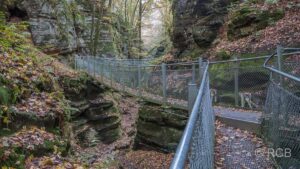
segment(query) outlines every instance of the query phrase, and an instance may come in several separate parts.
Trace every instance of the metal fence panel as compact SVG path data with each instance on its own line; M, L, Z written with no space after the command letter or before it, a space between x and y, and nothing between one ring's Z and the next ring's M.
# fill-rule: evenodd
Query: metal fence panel
M269 72L262 66L265 58L258 58L242 60L244 59L229 62L214 62L214 64L210 66L210 74L211 94L214 105L230 106L249 109L262 110L265 102L266 87L268 83L269 77Z
M186 127L178 147L170 168L173 169L182 169L186 167L193 169L212 169L214 165L214 115L210 93L209 85L208 70L208 65L207 65L200 87L199 92L189 119Z
M269 147L274 151L281 151L285 153L284 155L272 154L268 154L277 161L278 165L282 168L287 168L291 169L296 168L300 168L300 98L300 76L297 76L299 72L299 63L293 54L280 59L279 60L281 66L278 66L278 56L274 55L267 59L264 66L271 71L271 79L269 84L263 117L263 125L262 129L265 140Z

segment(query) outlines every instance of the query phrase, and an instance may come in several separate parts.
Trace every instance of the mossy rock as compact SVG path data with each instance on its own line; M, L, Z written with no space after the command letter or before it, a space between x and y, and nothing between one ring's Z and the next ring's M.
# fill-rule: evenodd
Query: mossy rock
M58 126L59 121L58 117L55 116L54 113L48 112L49 115L45 117L40 117L35 115L35 113L29 112L22 112L13 110L10 115L10 119L11 123L8 124L9 129L16 131L26 126L30 127L31 126L44 127L47 129L52 129ZM3 124L0 124L1 128L6 126L1 126Z
M90 106L89 102L88 101L84 99L85 100L78 101L74 101L69 104L73 107L73 108L71 112L71 117L74 118L78 117L80 115L86 111Z
M193 38L196 43L199 47L206 47L210 46L213 41L214 41L217 36L217 31L216 31L210 26L201 26L194 28L193 33Z
M120 128L116 128L102 133L97 134L99 135L99 139L102 140L100 141L106 144L109 144L115 141L120 138L121 134L121 132Z
M94 79L89 75L85 73L81 73L79 76L75 77L67 77L69 76L60 77L59 81L64 90L64 92L67 98L68 99L72 101L81 101L83 97L84 98L88 100L91 100L97 98L99 94L104 92L105 90L104 86L102 85Z
M231 40L237 39L248 36L258 31L263 29L279 20L279 19L283 18L285 12L281 9L271 10L273 11L263 10L258 9L245 5L244 5L239 9L235 10L231 15L228 25L228 29L227 36L228 34L228 39Z
M155 123L158 125L170 126L171 127L182 129L184 128L187 122L188 116L188 112L184 110L172 108L165 108L160 105L145 103L141 105L139 111L139 118L144 121L149 122Z
M91 108L102 109L106 109L112 107L114 106L112 105L114 105L112 101L102 99L100 100L96 99L98 100L90 101L90 103L89 103Z
M100 121L93 121L89 122L93 128L101 134L101 133L106 132L110 130L116 129L120 127L121 118L116 116L115 117L111 117L107 119Z
M140 120L138 122L138 129L136 139L136 143L139 144L141 143L146 144L150 146L155 147L159 149L164 149L168 151L173 151L177 148L176 147L179 142L183 132L183 130L176 129L171 127L163 126L161 126L157 124Z
M105 110L101 108L97 107L98 108L89 108L89 110L87 110L84 114L89 120L94 121L102 120L112 117L116 117L114 116L118 117L119 115L118 111L116 107L112 107L106 110Z

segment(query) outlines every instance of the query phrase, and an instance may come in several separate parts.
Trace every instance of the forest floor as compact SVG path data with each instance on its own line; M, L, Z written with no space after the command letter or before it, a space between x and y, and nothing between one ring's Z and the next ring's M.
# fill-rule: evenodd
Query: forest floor
M236 129L232 127L227 126L218 121L216 123L216 132L215 155L215 167L218 169L273 169L274 167L272 161L267 154L267 148L264 144L262 139L258 137L253 133L249 132L245 130Z

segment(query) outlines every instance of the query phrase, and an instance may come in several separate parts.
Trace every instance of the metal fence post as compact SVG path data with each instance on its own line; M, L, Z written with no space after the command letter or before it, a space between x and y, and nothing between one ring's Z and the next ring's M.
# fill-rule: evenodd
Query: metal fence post
M163 101L165 105L167 102L167 90L166 92L167 88L167 83L166 68L166 64L164 63L162 63L161 67L162 65L162 81L163 87L162 85L163 95Z
M77 70L77 56L75 56L74 62L75 70Z
M283 49L281 45L277 45L277 62L278 70L281 71L282 71L282 64L281 66L282 59L282 55ZM282 77L283 76L279 75L279 85L282 85Z
M93 60L93 74L95 78L96 76L96 57L94 55Z
M192 82L193 83L189 83L188 86L188 109L189 113L191 113L194 105L195 99L196 101L197 93L198 93L197 90L197 86L196 84Z
M138 66L138 96L141 97L141 67L139 63Z
M195 83L195 76L196 70L194 62L192 65L192 83Z
M89 55L88 60L88 72L91 76L91 57Z
M235 102L235 106L238 106L239 104L239 64L238 59L237 57L233 58L235 59L234 74L234 90Z
M122 84L122 89L124 93L126 90L126 82L125 77L128 77L128 74L125 72L128 72L128 66L126 66L122 65L122 71L123 69L122 76L122 81L121 79L122 83L121 86Z
M113 84L112 79L113 78L112 71L112 62L110 62L109 65L109 71L110 77L109 75L110 79L110 85L112 88L112 82Z
M100 64L101 66L100 73L102 83L103 81L103 77L104 79L103 75L104 77L104 63L102 62L104 62L103 60Z
M202 69L203 64L203 60L201 56L198 61L199 67L199 78L202 79L203 70Z

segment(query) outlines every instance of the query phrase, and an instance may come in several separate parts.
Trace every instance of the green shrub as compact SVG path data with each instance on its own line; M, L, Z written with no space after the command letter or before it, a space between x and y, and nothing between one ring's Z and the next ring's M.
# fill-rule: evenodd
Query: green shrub
M231 55L230 57L230 53L224 50L221 50L216 53L216 57L219 59L226 60L230 59Z

